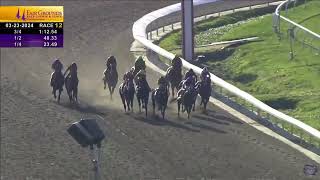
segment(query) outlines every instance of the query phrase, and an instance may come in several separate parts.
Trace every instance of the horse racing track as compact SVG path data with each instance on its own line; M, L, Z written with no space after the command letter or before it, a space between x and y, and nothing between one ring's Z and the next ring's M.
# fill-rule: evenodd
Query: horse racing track
M117 58L119 77L133 65L134 58L129 51L132 40L132 23L150 11L178 2L174 0L94 1L8 1L0 1L1 5L63 5L65 13L64 48L54 49L35 48L1 49L1 180L39 179L44 180L56 180L87 179L91 168L87 149L80 147L69 135L66 130L71 123L83 118L96 118L107 137L102 146L101 172L103 179L188 179L199 179L203 178L235 180L244 179L319 179L319 176L307 178L303 172L304 164L316 164L298 151L279 141L258 131L247 124L212 105L208 104L208 114L202 114L198 107L188 120L184 113L179 119L177 115L176 103L169 103L165 118L152 116L152 108L149 104L149 113L147 119L144 113L139 114L136 98L134 102L134 112L124 113L120 97L115 93L112 102L103 86L102 76L106 57L113 55ZM49 83L51 71L50 66L53 59L59 57L65 66L76 60L78 67L79 89L78 96L80 104L78 106L70 105L65 88L62 93L60 105L53 99ZM159 74L147 68L147 80L154 89ZM229 1L224 6L233 7L239 1ZM216 6L217 10L223 6Z

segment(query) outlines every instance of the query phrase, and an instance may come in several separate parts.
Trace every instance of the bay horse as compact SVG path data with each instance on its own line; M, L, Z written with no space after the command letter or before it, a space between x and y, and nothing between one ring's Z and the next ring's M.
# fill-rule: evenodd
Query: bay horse
M137 82L136 95L138 102L139 108L139 112L141 112L141 105L145 110L145 114L147 118L148 105L148 102L149 98L150 88L146 80L139 77L138 76Z
M178 97L177 101L178 109L178 116L180 116L180 110L182 105L182 111L183 113L185 109L186 110L188 115L188 119L190 118L190 114L193 107L194 107L197 95L197 91L195 90L194 86L190 86L185 89L183 89L183 88L178 91Z
M70 71L70 75L65 78L65 87L67 91L67 93L69 97L70 103L73 102L78 102L78 84L79 82L76 71Z
M211 79L210 79L209 75L206 75L202 81L198 81L195 86L197 91L201 97L201 100L200 107L203 103L204 108L204 112L206 112L207 103L209 102L209 99L211 95L212 89L211 83Z
M166 87L160 87L156 89L152 92L152 100L153 110L153 114L155 114L155 109L157 104L158 108L158 109L161 113L162 117L162 119L164 119L165 113L167 106L168 99L169 95L168 88Z
M110 64L109 68L107 68L104 72L104 76L103 80L104 84L104 89L106 89L106 84L108 84L108 88L110 93L110 98L112 101L113 92L114 94L114 89L115 89L118 82L118 72L117 72L115 63Z
M55 99L57 98L56 92L58 90L59 90L58 99L57 99L58 103L60 103L60 99L62 91L63 91L64 79L63 75L61 71L62 70L55 70L51 75L50 84L52 87L52 93Z
M172 66L170 66L167 70L165 76L170 85L172 92L172 100L174 97L174 90L175 88L178 92L179 87L178 89L179 84L182 80L182 78L181 69L177 68L175 68Z
M130 111L130 106L131 108L131 112L133 112L133 103L135 90L134 86L133 79L132 79L127 82L128 83L124 82L119 86L119 92L124 108L125 112L126 112L128 108L128 111Z

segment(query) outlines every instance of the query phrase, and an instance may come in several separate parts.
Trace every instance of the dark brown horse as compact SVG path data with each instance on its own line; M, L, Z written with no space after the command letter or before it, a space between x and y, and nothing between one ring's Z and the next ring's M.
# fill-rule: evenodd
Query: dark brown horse
M114 90L117 84L118 80L118 73L116 69L116 65L114 63L109 65L110 68L107 68L104 72L104 76L103 80L104 84L104 89L106 89L106 84L108 84L108 88L110 93L110 98L112 101L112 96L114 92Z
M56 70L56 71L52 73L51 77L50 84L51 85L53 90L52 91L53 94L55 99L57 98L56 91L59 90L58 99L58 104L60 101L60 97L63 90L64 80L63 74L62 74L61 70Z
M67 92L67 93L69 97L70 103L73 102L78 102L78 84L79 82L76 71L72 71L72 73L65 78L65 85Z
M180 116L180 110L182 107L182 112L187 111L188 116L188 120L189 119L191 111L194 108L197 95L198 94L194 86L188 86L190 87L186 87L186 89L183 88L178 91L178 95L179 95L177 100L178 110L178 116Z
M141 107L145 109L145 114L147 118L148 106L149 96L150 92L150 88L146 80L141 78L142 77L138 77L137 80L136 92L136 96L138 101L139 108L139 112L141 112Z
M160 113L161 111L162 119L164 119L165 113L167 106L168 99L169 95L168 88L166 87L160 87L156 89L152 92L152 100L153 110L153 114L155 114L155 109L157 104Z
M132 112L133 112L133 103L135 91L133 80L133 78L126 83L122 83L119 87L119 92L124 108L125 111L130 111L130 107Z
M209 102L209 99L211 95L212 90L211 81L210 77L207 74L207 77L206 75L202 81L198 81L196 84L196 89L199 94L201 96L201 100L200 107L203 103L204 108L204 112L206 112L207 103Z
M178 87L180 83L182 80L182 76L181 69L177 68L173 68L173 66L170 66L167 70L165 76L170 85L172 92L172 98L174 98L174 90L175 88L178 92Z

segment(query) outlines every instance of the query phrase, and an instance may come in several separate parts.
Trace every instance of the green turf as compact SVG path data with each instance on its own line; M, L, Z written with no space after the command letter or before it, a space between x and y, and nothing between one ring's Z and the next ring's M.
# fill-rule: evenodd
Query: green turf
M320 55L316 53L309 48L304 48L298 43L294 43L294 60L289 60L289 52L290 48L288 39L286 37L286 31L289 26L285 23L281 23L282 39L279 41L277 36L272 29L272 15L270 14L255 19L247 20L250 16L245 15L240 13L238 19L231 16L213 19L197 25L196 41L198 45L223 40L237 39L247 37L258 36L262 41L246 44L236 47L227 48L223 50L212 52L196 52L199 54L205 54L207 58L203 65L209 66L211 72L219 76L243 90L248 92L271 106L312 126L320 131ZM320 19L318 15L320 7L320 1L314 0L289 10L287 14L283 14L296 22L300 22L315 32L319 32ZM160 46L179 54L182 54L176 49L180 47L180 31L169 35L160 42ZM227 24L234 23L239 20L244 22L227 26L216 29L221 26L221 22ZM320 43L314 40L314 44Z
M284 11L282 14L284 16L300 24L314 32L320 34L320 22L319 24L320 16L320 1L318 0L314 0L310 2L305 4L306 5L301 5L295 8L289 9L287 15Z

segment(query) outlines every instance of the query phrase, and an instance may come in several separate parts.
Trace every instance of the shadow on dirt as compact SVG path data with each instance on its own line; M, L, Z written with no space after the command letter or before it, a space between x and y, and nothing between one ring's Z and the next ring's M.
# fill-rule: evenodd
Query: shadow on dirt
M207 116L214 118L220 121L226 121L230 123L241 124L242 124L244 123L239 120L235 120L237 119L229 117L223 115L217 114L216 111L208 109L207 111L209 112Z
M68 109L75 110L82 113L86 113L95 114L103 116L106 115L106 111L105 113L102 107L100 108L101 107L92 106L85 104L76 104L64 103L66 104L59 103L61 104L57 104Z
M213 127L202 124L198 122L189 121L184 124L192 125L190 126L195 127L206 130L218 133L226 134L227 132L224 131Z
M222 125L230 125L230 123L224 122L222 122L215 118L209 116L201 115L193 115L193 117L199 119L199 120L203 120L211 122Z
M200 132L200 130L194 129L176 122L170 121L165 118L164 120L158 116L154 116L152 115L151 117L147 117L147 118L139 116L133 118L136 120L153 125L160 126L171 126L175 128L178 128L193 132Z

